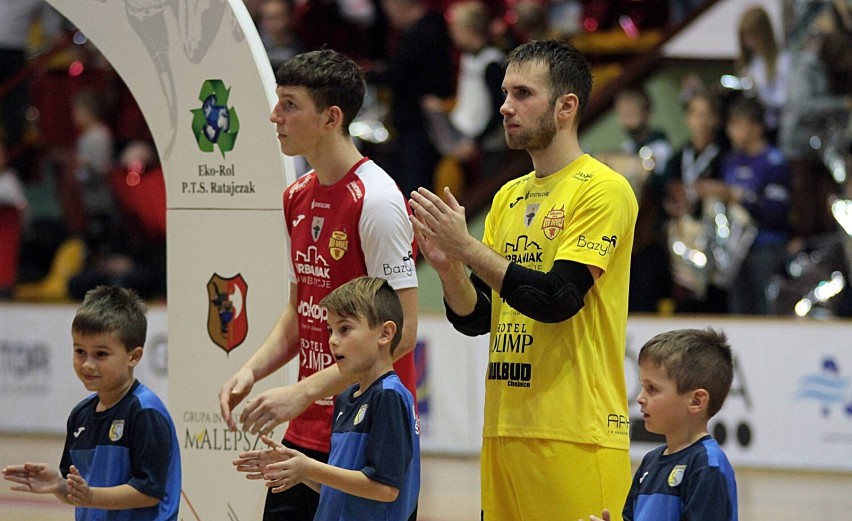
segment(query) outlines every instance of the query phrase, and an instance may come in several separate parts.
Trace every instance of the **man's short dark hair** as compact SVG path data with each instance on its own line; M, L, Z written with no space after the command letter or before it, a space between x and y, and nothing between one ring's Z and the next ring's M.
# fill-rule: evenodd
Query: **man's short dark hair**
M592 85L592 76L589 63L583 55L569 43L557 40L542 40L524 43L510 52L506 59L506 66L522 63L533 62L543 63L548 67L550 75L550 101L554 102L561 96L573 92L579 99L579 110L576 122L581 118L589 101Z
M299 86L307 89L318 109L323 110L332 106L338 106L343 113L343 130L348 136L348 128L357 115L362 106L366 90L363 72L357 64L341 53L326 49L299 54L285 61L276 72L276 82L278 86Z

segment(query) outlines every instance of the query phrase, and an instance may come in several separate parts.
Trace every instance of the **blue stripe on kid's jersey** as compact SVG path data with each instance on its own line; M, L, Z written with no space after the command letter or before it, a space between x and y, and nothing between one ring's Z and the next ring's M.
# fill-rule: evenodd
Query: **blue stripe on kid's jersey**
M92 487L108 487L125 481L130 473L130 462L129 451L127 447L118 445L99 445L93 450L71 449L72 458L81 474L88 477L88 484ZM93 468L98 469L98 472L91 472Z
M658 493L650 495L640 495L637 500L635 511L638 514L634 521L658 521L662 519L679 519L682 509L681 501L678 496Z

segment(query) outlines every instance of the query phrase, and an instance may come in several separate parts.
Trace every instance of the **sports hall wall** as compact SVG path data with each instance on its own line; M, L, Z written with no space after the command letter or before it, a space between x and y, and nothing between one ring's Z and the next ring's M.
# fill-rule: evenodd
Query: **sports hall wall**
M689 318L630 317L628 324L628 339L625 369L631 406L629 418L611 418L612 423L630 421L633 433L632 453L637 458L658 442L644 434L635 398L639 391L636 356L643 343L662 330L687 327L715 327L727 332L734 351L736 368L732 391L721 412L711 422L711 430L736 466L852 472L852 339L849 321L823 322L789 319L742 319L698 316ZM72 372L68 329L75 307L1 304L0 319L0 431L63 434L66 412L86 393ZM417 351L419 374L418 396L422 423L422 448L424 452L476 456L480 448L484 384L488 347L488 337L467 338L454 331L441 314L424 313L420 319ZM207 391L199 397L200 407L172 414L184 414L179 434L184 452L224 453L231 458L250 441L238 434L227 434L217 412L216 392ZM172 403L167 367L166 349L175 349L167 340L167 316L165 308L155 307L149 311L149 339L138 377ZM231 469L229 461L219 463L216 472L225 475L229 487L242 481ZM199 437L198 422L207 425L207 435Z

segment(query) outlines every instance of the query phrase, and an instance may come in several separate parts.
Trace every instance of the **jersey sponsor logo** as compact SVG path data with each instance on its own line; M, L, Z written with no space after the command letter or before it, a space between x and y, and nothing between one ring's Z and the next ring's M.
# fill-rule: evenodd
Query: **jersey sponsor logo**
M588 240L584 235L579 235L576 247L583 249L597 251L600 256L605 256L615 249L617 241L617 236L614 235L610 236L603 236L600 241L600 242Z
M319 208L326 209L330 209L331 207L330 203L325 203L319 202L315 200L312 200L310 207L312 209Z
M317 241L321 233L324 221L324 218L315 216L313 218L311 230L312 237L315 243Z
M417 408L413 404L412 409L412 417L414 421L414 430L416 435L419 436L421 431L419 430L421 429L420 422L420 418L418 414L417 413Z
M297 306L297 310L300 315L306 318L317 320L326 321L328 316L328 312L326 308L318 304L320 303L314 303L313 296L311 296L308 301L301 300Z
M295 193L305 188L312 177L312 175L305 175L296 181L291 187L288 194L288 199L293 197Z
M502 381L506 381L508 387L522 387L527 388L531 386L532 372L532 365L527 363L503 362L489 362L487 380Z
M305 217L305 215L304 214L300 214L292 221L292 225L294 229Z
M404 274L409 277L413 275L414 271L413 254L409 250L408 254L401 259L402 263L397 265L383 264L383 273L385 277L396 274Z
M323 288L331 288L331 280L330 269L327 262L322 255L319 254L316 246L309 246L306 253L297 250L295 257L294 266L298 282L305 285Z
M533 336L529 333L509 331L511 332L495 332L493 336L491 348L491 353L513 353L524 354L527 347L532 345L533 341ZM525 327L521 329L525 331Z
M114 420L110 427L108 436L111 441L115 442L119 441L122 437L124 432L125 420Z
M207 284L208 304L207 330L210 338L215 344L228 353L243 343L247 336L248 324L246 302L247 304L247 284L241 273L227 279L214 272Z
M347 189L350 193L352 195L353 201L357 201L361 199L364 195L362 190L357 181L352 181L346 185Z
M505 258L511 262L528 265L532 263L537 264L542 264L542 247L535 241L531 241L528 235L522 235L517 237L515 243L505 243L505 247L504 254Z
M332 232L329 242L329 250L331 255L334 260L339 260L344 256L348 249L348 236L346 232L336 230Z
M645 477L650 473L647 471L645 471L639 479L639 482L640 484L644 481Z
M86 427L82 426L75 431L73 433L74 438L78 438L81 433L86 429L84 428Z
M529 227L533 221L540 207L540 204L529 204L526 208L524 215L524 222L526 227Z
M509 203L509 208L514 208L517 204L519 202L525 200L525 197L523 196L517 196L515 200L513 202Z
M628 417L622 414L610 413L607 417L607 432L611 434L618 435L629 436L630 430L630 421Z
M586 182L592 179L593 175L588 173L580 172L573 174L574 179L582 182Z
M364 419L368 408L368 404L362 404L355 416L353 423L353 425L357 425L361 423Z
M334 364L333 357L324 346L324 344L318 341L300 338L300 364L303 368L316 371L320 371ZM310 318L315 320L319 319L324 320L327 318L327 312L324 307L314 306L312 300L307 303L303 302L299 304L299 314L305 313ZM325 400L331 398L324 398L316 402L319 405L326 405Z
M677 487L682 481L686 471L687 465L683 464L679 464L674 466L668 477L667 483L671 487Z
M553 240L564 228L565 217L564 206L557 209L553 208L543 217L541 228L547 238Z

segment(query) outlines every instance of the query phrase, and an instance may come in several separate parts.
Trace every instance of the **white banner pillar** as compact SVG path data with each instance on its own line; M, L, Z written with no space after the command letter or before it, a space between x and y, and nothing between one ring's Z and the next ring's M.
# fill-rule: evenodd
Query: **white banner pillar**
M134 94L154 137L164 171L167 195L169 404L181 445L183 468L183 494L180 519L204 521L259 519L265 490L261 483L247 481L230 464L239 452L257 445L256 437L228 431L220 417L217 396L220 385L248 359L274 324L288 299L283 240L282 190L295 177L292 161L282 155L268 116L274 103L274 78L266 53L242 0L48 0L98 47ZM288 382L284 370L257 387L254 392Z

